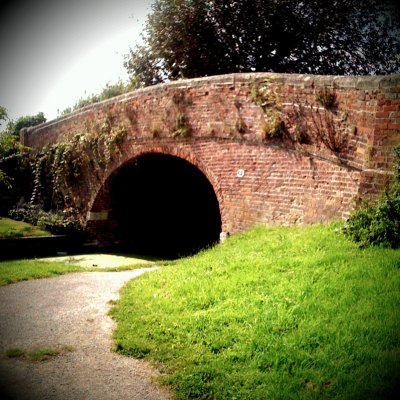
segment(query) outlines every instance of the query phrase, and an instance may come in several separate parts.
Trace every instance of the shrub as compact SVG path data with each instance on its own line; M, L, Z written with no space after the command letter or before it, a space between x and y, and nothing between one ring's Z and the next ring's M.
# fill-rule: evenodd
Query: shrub
M2 132L0 136L0 215L4 215L22 199L29 199L32 188L32 174L30 162L31 156L29 150L20 143L17 137L10 134Z
M378 202L375 206L369 204L365 204L354 212L347 221L344 228L345 234L358 244L363 247L370 245L382 245L394 248L400 247L400 185L397 185L397 189L391 194L385 194Z
M323 88L325 89L321 89L317 94L316 97L316 101L321 104L324 108L328 109L336 107L337 103L337 97L335 92L330 90L326 87Z
M366 203L354 212L347 221L344 227L344 233L352 240L363 247L371 245L381 245L394 248L400 247L400 145L394 150L397 160L395 164L395 176L392 184L376 204L373 205Z
M81 228L77 222L67 217L63 213L47 212L42 210L39 206L33 205L27 205L22 207L14 209L9 212L9 216L14 219L20 221L27 222L51 233L55 235L72 235L80 232Z

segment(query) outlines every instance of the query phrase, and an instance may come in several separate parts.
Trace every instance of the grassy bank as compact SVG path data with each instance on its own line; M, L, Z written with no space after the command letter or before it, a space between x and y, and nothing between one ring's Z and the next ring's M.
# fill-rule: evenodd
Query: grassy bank
M8 218L0 217L0 238L28 237L37 236L48 236L52 235L48 232L40 229L27 223L20 221L16 221Z
M59 262L51 262L35 260L14 260L12 261L4 261L0 262L0 286L2 286L20 281L34 279L52 277L72 272L85 271L88 269L74 265L70 265Z
M337 226L330 225L301 228L257 228L245 234L231 237L222 245L191 258L186 259L130 282L125 288L112 314L119 324L114 338L119 353L148 359L159 365L166 373L165 382L170 384L179 399L381 399L393 395L400 378L400 294L400 251L378 248L358 249L337 232Z

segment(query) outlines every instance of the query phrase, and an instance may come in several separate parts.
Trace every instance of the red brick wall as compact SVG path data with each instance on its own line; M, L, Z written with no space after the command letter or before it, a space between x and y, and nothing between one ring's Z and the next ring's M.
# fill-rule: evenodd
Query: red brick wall
M87 126L106 117L113 124L124 124L129 132L121 153L100 181L86 177L87 181L80 184L78 193L82 204L82 215L92 210L91 219L104 219L104 214L94 214L108 209L105 181L115 168L145 152L158 152L180 156L194 164L206 175L213 186L219 202L224 232L234 233L257 223L276 223L280 224L307 223L346 217L359 197L376 196L382 189L390 177L393 159L392 151L394 146L400 143L400 75L381 77L345 77L256 73L227 75L179 81L138 90L85 108L69 116L21 132L23 143L37 150L77 132L84 132ZM265 133L265 117L270 111L283 120L286 132L282 138L270 138ZM325 91L336 94L335 107L326 109L317 100L318 95ZM264 109L255 101L256 87L267 89L273 104L266 104ZM190 132L188 138L177 135L177 121L183 115ZM320 137L328 132L341 144L332 151ZM92 221L88 223L100 227L103 221ZM306 136L305 140L297 140L299 132ZM244 170L244 177L237 177L238 170Z

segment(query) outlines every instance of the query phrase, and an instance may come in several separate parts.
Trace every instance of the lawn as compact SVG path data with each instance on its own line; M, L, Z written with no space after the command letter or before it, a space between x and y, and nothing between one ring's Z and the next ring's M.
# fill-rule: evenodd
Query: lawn
M52 235L48 232L40 229L27 223L20 221L16 221L8 218L0 217L0 238L26 237L35 236L48 236Z
M37 260L31 259L33 260L23 260L1 261L0 264L0 287L15 282L33 279L52 277L72 272L87 271L87 269L76 265L71 265L59 262L50 262Z
M359 249L340 233L339 224L304 227L256 228L244 234L231 237L224 243L190 258L180 260L152 273L131 281L122 291L121 298L111 312L119 325L115 333L115 349L122 354L148 359L164 372L163 382L170 385L178 399L383 399L399 394L400 370L400 250L378 248Z

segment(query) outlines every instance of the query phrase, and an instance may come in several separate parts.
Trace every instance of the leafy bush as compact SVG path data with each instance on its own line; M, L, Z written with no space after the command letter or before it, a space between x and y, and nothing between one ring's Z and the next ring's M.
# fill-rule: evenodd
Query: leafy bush
M371 245L381 245L395 248L400 247L400 145L394 149L397 159L395 166L395 175L393 183L376 204L373 205L366 203L354 212L347 221L344 227L344 233L354 241L363 247Z
M30 151L20 143L17 137L5 132L1 132L0 137L0 215L6 215L8 211L18 202L22 199L29 199L32 188L32 178L30 160L31 158Z
M370 245L382 245L394 248L400 247L400 184L391 194L387 194L379 200L379 202L374 206L366 204L355 211L346 222L344 229L345 234L350 237L353 241L358 243L363 247Z
M62 235L75 234L81 231L79 224L62 213L47 212L42 210L39 206L31 205L26 205L26 206L14 209L9 212L9 216L15 220L27 222L51 233L57 235Z

